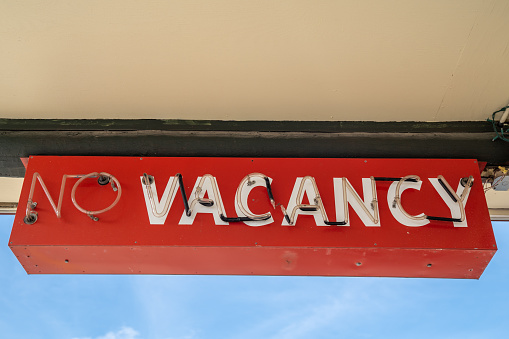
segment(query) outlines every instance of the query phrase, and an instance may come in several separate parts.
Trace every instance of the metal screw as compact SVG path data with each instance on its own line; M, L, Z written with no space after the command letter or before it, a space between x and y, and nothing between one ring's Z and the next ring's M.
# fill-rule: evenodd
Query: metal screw
M150 185L154 183L154 177L150 175L149 176L146 172L145 174L144 172L142 182L145 185Z
M37 215L36 213L32 213L26 216L25 216L23 220L25 224L30 224L28 225L34 224L37 220Z
M469 177L465 177L460 180L460 184L464 187L466 187Z
M103 186L104 185L108 184L110 182L110 178L111 177L102 175L100 176L99 176L97 180L99 185Z

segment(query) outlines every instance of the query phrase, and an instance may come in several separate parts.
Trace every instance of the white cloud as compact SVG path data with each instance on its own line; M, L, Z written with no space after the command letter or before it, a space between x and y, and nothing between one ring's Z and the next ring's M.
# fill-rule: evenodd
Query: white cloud
M274 338L296 338L306 336L311 332L318 328L327 324L335 319L341 314L348 311L349 307L338 300L334 300L330 303L327 303L314 308L315 309L310 310L308 315L298 318L298 320L291 323L278 331Z
M130 327L122 327L119 331L115 332L111 331L102 336L96 337L95 339L141 339L137 336L139 336L139 332ZM77 338L78 337L72 339L93 339L92 337L85 337Z
M257 308L265 310L264 315L258 317L254 314L256 320L251 322L250 326L238 327L229 338L249 338L294 339L301 338L320 337L336 333L348 332L351 328L362 329L362 323L378 318L380 314L385 314L394 308L400 307L406 302L404 289L393 287L402 285L402 281L390 280L351 278L329 279L309 278L293 279L293 284L285 286L283 291L278 290L266 291L261 295L257 293L250 293L260 299L259 305L253 300L244 300L247 304L257 306ZM363 333L357 333L355 337L362 337Z
M184 339L195 336L194 334L189 335L190 329L193 328L194 312L193 306L189 306L189 300L194 300L193 295L197 293L201 289L196 284L197 279L194 277L188 277L184 276L178 277L138 276L134 281L133 291L136 296L136 302L139 307L140 320L147 328L143 335L147 338L168 338L173 339L180 338Z

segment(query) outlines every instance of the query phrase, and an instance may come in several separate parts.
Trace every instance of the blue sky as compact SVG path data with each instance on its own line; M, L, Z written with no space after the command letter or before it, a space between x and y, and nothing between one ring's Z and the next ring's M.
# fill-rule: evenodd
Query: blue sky
M0 337L12 339L22 338L103 339L179 339L224 338L432 338L507 338L509 334L508 304L509 223L493 223L499 250L480 280L420 279L390 278L209 276L159 276L27 275L10 250L7 245L14 216L0 216Z

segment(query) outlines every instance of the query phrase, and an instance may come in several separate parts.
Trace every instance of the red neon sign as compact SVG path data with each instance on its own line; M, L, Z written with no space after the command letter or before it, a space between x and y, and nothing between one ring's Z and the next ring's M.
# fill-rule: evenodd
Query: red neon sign
M105 157L31 157L29 164L9 245L28 273L193 274L304 275L479 278L497 249L478 171L476 160L371 159L169 158Z

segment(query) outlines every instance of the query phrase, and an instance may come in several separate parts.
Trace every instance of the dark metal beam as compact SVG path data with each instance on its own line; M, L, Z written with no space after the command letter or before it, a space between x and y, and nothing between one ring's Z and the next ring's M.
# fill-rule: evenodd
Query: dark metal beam
M252 122L161 120L0 120L0 176L24 176L24 169L19 158L31 155L94 155L117 156L202 156L247 157L337 157L386 158L473 158L493 164L506 164L509 160L509 144L499 140L492 143L493 133L488 122L450 122L432 123L410 122L280 122L260 121Z
M133 120L119 119L0 119L0 131L136 131L140 130L177 131L233 131L286 132L352 133L357 132L396 133L473 133L494 132L489 122L481 121L427 122L417 122L413 121L395 122L349 121L232 121L210 120L176 120L139 119Z

